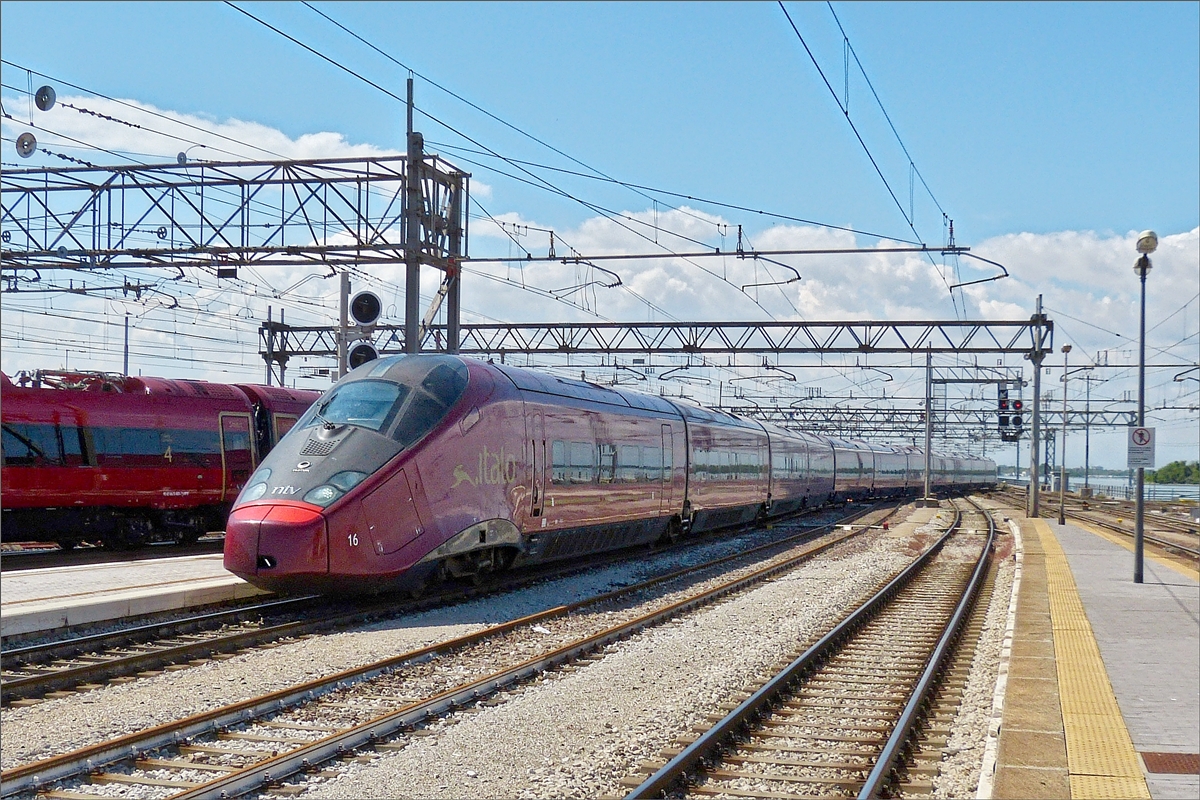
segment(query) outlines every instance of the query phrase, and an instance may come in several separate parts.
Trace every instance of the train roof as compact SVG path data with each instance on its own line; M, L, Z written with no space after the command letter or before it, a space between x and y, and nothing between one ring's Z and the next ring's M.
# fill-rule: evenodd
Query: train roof
M678 416L680 412L674 404L662 398L603 386L582 380L577 380L515 367L492 363L491 367L505 375L518 389L561 397L567 397L596 403L640 409Z

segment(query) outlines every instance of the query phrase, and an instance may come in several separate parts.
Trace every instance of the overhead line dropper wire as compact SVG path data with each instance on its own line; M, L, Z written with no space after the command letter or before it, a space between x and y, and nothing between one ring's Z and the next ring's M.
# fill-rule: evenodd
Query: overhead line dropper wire
M427 118L475 145L482 148L495 157L507 162L543 185L547 190L578 203L602 215L606 216L602 209L557 187L478 141L424 110L417 109ZM241 8L229 0L224 0L225 4L320 58L330 64L377 89L386 95L406 105L407 101L392 92L281 30ZM659 247L667 253L674 255L670 249L638 231L632 229L620 222L610 218L611 221L635 235ZM682 258L685 262L727 285L734 286L715 273L688 258ZM738 293L749 299L770 318L774 317L766 308L743 293Z
M850 52L854 57L861 73L886 120L914 172L920 180L927 193L945 218L946 214L921 173L916 167L914 162L881 100L853 46L849 44L849 39L833 7L831 0L827 0L827 5L846 42Z
M778 4L799 40L808 54L838 106L842 111L847 121L871 163L897 207L920 243L924 244L923 240L908 217L890 185L870 151L849 114L829 82L823 70L795 24L786 8L781 0L777 0ZM953 298L953 292L949 288L949 284L944 275L941 276ZM928 255L931 263L936 267L936 263L933 259L932 255Z

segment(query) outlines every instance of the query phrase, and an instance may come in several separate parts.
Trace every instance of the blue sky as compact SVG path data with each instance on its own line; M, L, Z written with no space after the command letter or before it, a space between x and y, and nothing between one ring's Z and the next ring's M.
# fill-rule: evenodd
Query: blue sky
M772 3L336 3L322 7L404 63L589 164L630 181L897 235L909 232L779 7ZM1168 232L1188 231L1198 223L1200 4L866 3L833 6L921 172L965 243L1004 233L1073 230L1119 231L1151 223ZM350 141L402 147L403 112L398 104L221 3L5 3L3 7L3 57L107 93L181 111L262 122L292 136L321 130L342 131ZM248 3L244 7L402 95L405 73L298 4ZM906 205L908 167L852 64L850 112ZM435 89L418 82L418 104L499 149L545 161L552 154L519 140ZM840 95L844 89L842 39L825 4L790 4L789 11ZM919 230L927 240L940 237L940 216L925 197L916 210ZM511 199L532 217L549 198L533 192ZM455 138L428 121L422 127L430 141L453 142ZM6 83L26 84L6 67ZM584 217L581 207L557 211Z
M928 244L943 242L942 209L955 223L957 241L1007 265L1013 277L949 298L947 272L913 259L796 260L805 280L784 292L752 297L677 263L629 267L625 282L683 319L1027 317L1039 293L1079 358L1128 364L1137 322L1132 234L1151 226L1164 238L1150 282L1151 351L1164 366L1150 377L1152 403L1185 408L1160 414L1177 432L1174 457L1197 458L1196 391L1172 377L1200 356L1200 3L835 3L833 9L936 203L917 183L912 203L917 233ZM316 3L401 62L525 131L614 177L656 188L907 239L912 233L780 7L773 3L439 3ZM305 156L403 149L403 106L222 3L0 3L0 45L5 60L100 93L186 117L253 145ZM180 314L120 300L4 296L3 371L86 361L120 369L109 317L130 311L146 322L134 337L179 327ZM425 116L417 119L431 150L465 159L478 201L500 219L553 229L585 252L630 252L644 244L613 233L586 208L504 177L454 147L467 142ZM663 226L727 248L739 223L758 248L827 244L871 246L874 238L840 239L826 231L696 202L680 215L620 187L547 173L557 185L594 203L646 218L658 211ZM832 85L905 210L909 204L910 166L853 60L847 88L843 37L827 4L787 3L788 12ZM245 3L240 6L401 96L407 73L298 3ZM519 291L464 287L466 316L551 320L565 317L646 318L646 309L616 289L583 309L533 301ZM572 169L579 167L417 79L417 107L506 156ZM262 378L253 323L235 330L226 360L164 360L144 351L145 373L188 372L218 379ZM3 163L16 165L13 140L30 114L25 89L47 83L86 106L131 118L94 97L5 64ZM86 141L169 161L186 145L138 135L126 127L56 109L53 120ZM42 318L49 307L78 311L80 331L72 361ZM313 304L336 309L332 282L311 281L311 304L289 310L289 321L319 324ZM472 254L505 254L508 240L473 222ZM813 372L810 380L835 393L858 386L845 364L841 372ZM402 308L401 281L380 274L371 287ZM564 276L524 269L520 281L552 288ZM56 150L106 164L116 159L57 143ZM1110 373L1115 398L1131 385L1129 369ZM1102 457L1110 464L1124 459L1115 438ZM990 275L963 261L961 278ZM62 165L39 156L19 166ZM245 308L261 319L266 309L247 300Z

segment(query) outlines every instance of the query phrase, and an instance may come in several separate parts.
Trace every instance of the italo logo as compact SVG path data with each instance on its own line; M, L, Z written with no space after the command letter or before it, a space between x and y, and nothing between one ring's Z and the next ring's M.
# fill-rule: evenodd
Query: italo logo
M478 455L475 473L471 474L463 464L456 465L453 472L455 479L452 489L465 482L473 486L510 484L515 481L518 471L518 462L516 457L508 453L503 445L498 452L491 451L485 446Z

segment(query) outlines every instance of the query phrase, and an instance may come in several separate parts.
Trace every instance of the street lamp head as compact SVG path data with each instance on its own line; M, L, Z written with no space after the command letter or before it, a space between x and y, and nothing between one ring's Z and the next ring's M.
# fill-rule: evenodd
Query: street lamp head
M1061 350L1065 354L1069 353L1073 347L1069 344L1063 344Z
M1147 255L1156 251L1158 243L1158 238L1155 232L1151 230L1147 230L1140 233L1138 237L1136 248L1140 254Z

